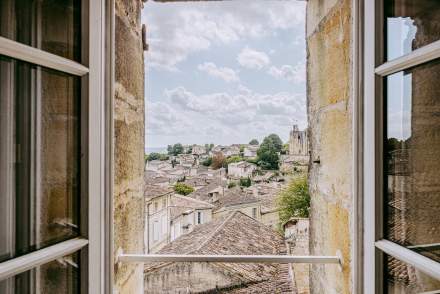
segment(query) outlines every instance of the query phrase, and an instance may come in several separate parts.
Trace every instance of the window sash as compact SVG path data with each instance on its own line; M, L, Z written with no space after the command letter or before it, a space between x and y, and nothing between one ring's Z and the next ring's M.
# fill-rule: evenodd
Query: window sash
M363 276L364 274L363 289L364 293L382 293L384 281L383 271L384 267L383 257L385 253L402 261L435 278L440 279L440 263L432 260L393 242L384 239L383 228L384 223L383 196L383 148L382 144L383 136L383 77L415 66L436 59L440 57L440 40L415 50L405 55L383 63L384 33L384 17L383 8L384 0L376 0L374 1L364 1L363 77L364 81L363 98L363 172L364 254Z
M83 154L81 174L81 201L84 205L82 211L87 211L86 215L81 215L81 233L83 237L68 240L7 261L0 264L0 280L34 268L40 265L81 250L81 258L86 261L81 272L81 293L106 293L105 288L111 290L111 246L111 237L108 230L112 225L106 225L105 219L111 220L110 208L111 196L106 200L104 192L111 192L111 165L109 161L108 153L112 129L111 121L111 113L113 85L113 36L110 41L105 39L105 34L113 35L112 5L114 0L82 0L82 38L83 62L87 67L77 62L11 40L0 36L0 54L6 56L69 74L82 77L81 112L86 116L81 118L84 122L81 128L81 153ZM110 95L107 102L104 95ZM106 119L105 114L110 114Z

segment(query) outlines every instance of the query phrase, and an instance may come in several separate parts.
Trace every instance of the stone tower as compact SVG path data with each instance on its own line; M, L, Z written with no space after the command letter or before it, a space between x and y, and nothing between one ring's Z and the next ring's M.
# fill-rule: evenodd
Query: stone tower
M308 138L308 134L307 129L303 131L299 131L298 125L293 125L293 128L290 133L289 140L289 155L299 155L308 156L309 154Z

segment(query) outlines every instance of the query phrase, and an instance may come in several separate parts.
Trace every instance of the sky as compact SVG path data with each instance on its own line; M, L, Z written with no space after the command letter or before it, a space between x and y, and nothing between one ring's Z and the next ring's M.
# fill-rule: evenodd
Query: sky
M286 142L293 124L298 124L301 129L307 126L306 106L305 43L305 1L231 1L167 3L145 2L141 21L147 24L147 40L150 48L145 54L146 132L146 147L151 148L163 147L173 143L192 144L203 144L207 143L222 144L247 143L254 138L260 140L272 133L276 133Z

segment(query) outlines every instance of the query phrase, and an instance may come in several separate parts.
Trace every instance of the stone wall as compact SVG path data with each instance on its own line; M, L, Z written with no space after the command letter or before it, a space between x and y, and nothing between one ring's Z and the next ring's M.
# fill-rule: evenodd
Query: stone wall
M310 255L336 255L340 250L344 261L344 266L341 272L336 265L312 265L310 279L311 293L352 293L351 276L351 258L352 234L351 230L352 208L352 139L351 135L352 123L352 106L351 86L352 72L351 41L352 35L351 0L308 0L306 36L307 40L307 103L311 157L312 161L320 160L311 165L309 173L309 187L311 195L310 234Z
M144 253L143 231L145 218L144 213L143 184L144 162L144 72L141 21L142 2L138 0L116 0L115 7L115 111L114 123L115 127L115 150L114 201L114 245L115 255L118 250L122 250L126 253ZM135 263L115 265L114 293L143 293L143 265Z

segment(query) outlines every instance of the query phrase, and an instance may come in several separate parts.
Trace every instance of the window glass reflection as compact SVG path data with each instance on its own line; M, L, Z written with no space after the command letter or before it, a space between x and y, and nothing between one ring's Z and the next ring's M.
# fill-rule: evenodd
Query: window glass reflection
M407 54L416 49L429 44L440 39L440 30L438 29L440 25L440 6L438 0L390 0L385 2L385 26L386 32L385 36L386 54L386 60L391 60L401 56Z
M43 293L46 294L72 294L79 293L79 254L75 253L64 257L43 265L36 268L0 282L0 293L5 294Z
M440 261L440 129L440 88L437 84L440 80L440 62L436 61L402 72L394 74L386 78L386 140L384 145L385 149L385 196L386 200L385 211L385 235L387 239L407 247L435 260Z
M385 258L385 274L386 278L384 282L385 291L384 292L388 294L416 294L428 292L431 293L440 293L440 281L434 279L413 267L401 261L390 256L386 255Z
M2 0L0 3L0 36L70 59L81 62L81 49L80 45L81 37L81 28L80 24L81 20L81 0Z
M78 236L79 182L79 157L80 101L79 78L64 74L0 56L0 132L2 136L0 143L0 262L73 237Z

